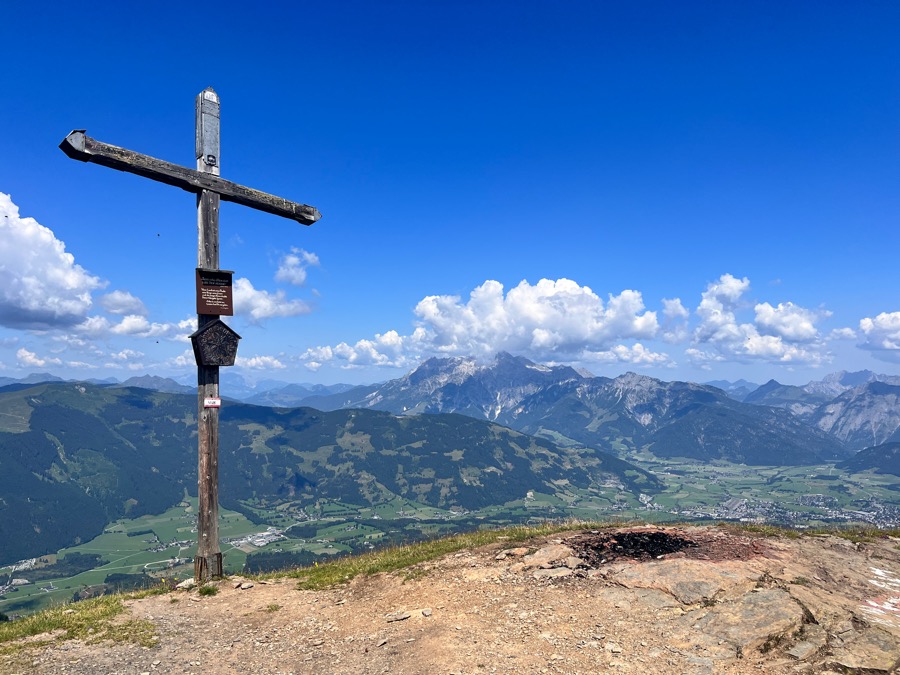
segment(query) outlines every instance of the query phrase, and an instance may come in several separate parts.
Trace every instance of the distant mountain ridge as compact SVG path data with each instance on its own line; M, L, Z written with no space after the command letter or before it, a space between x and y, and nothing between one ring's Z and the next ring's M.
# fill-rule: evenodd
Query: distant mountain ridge
M594 491L611 482L634 492L654 493L663 486L652 474L607 453L570 450L490 422L460 415L414 415L400 417L376 410L341 410L326 412L305 408L273 408L234 403L223 407L220 418L220 500L224 507L242 510L241 499L287 499L308 505L322 498L366 505L402 498L440 508L476 509L525 498L529 491L555 493L561 484ZM41 554L96 536L108 522L122 517L163 512L187 493L196 494L196 396L166 393L133 387L100 387L79 383L58 382L35 385L13 385L0 389L0 539L4 562Z
M223 396L244 402L259 405L270 405L278 407L298 407L304 405L301 401L312 396L330 394L351 389L355 386L341 383L328 385L305 383L291 383L285 381L265 378L261 379L250 379L226 367L220 373L220 391ZM176 379L181 384L196 388L196 374L192 372Z
M840 371L803 386L783 385L772 379L747 396L743 402L755 405L787 409L800 420L831 435L853 452L891 440L895 434L900 433L900 377L882 375L866 370L855 372Z
M536 364L523 357L516 357L504 352L498 354L492 362L479 365L474 358L430 358L406 375L378 387L351 407L366 407L387 410L396 414L439 413L453 412L494 421L515 407L525 398L549 386L569 381L579 381L585 379L580 373L568 366L547 366Z
M839 439L852 449L859 450L894 440L900 431L900 379L896 385L880 380L872 380L844 392L829 402L819 407L810 417L810 423Z
M645 449L660 457L687 457L702 460L724 459L746 464L791 465L812 463L843 456L841 445L823 433L808 427L784 412L738 403L717 388L685 382L665 382L632 372L613 379L598 377L550 388L523 401L520 407L498 421L525 432L548 437L560 434L591 447L616 448L624 458L634 451Z
M822 405L834 397L822 392L810 392L803 387L791 385L782 385L773 379L762 385L745 397L742 402L761 406L765 406L786 409L796 416L806 418L812 414Z
M726 392L732 398L739 401L743 401L749 394L758 389L760 385L743 379L732 382L725 380L720 380L708 381L702 384L716 387Z
M351 389L336 396L307 399L304 403L321 409L356 408L384 410L398 415L454 412L492 421L568 446L584 446L626 456L646 449L661 457L682 456L706 460L719 458L752 464L804 464L842 457L842 443L779 410L740 403L716 387L680 382L667 383L631 372L616 378L588 377L566 366L545 366L501 352L490 362L482 365L470 358L431 358L401 378L379 385Z
M113 384L109 386L118 388L131 387L135 387L169 393L178 393L187 394L196 393L196 389L179 383L172 379L149 375L132 377L119 384Z
M871 382L884 382L890 384L900 385L900 377L878 374L868 370L852 372L842 370L825 376L822 380L810 382L803 388L810 393L823 393L827 395L837 396L849 390Z
M317 384L313 385L307 384L288 384L271 388L242 399L247 403L275 407L297 407L306 403L300 403L315 397L338 395L355 387L348 384L325 385Z
M548 366L502 352L486 364L467 357L430 358L400 378L372 386L292 384L271 380L248 382L237 373L223 372L222 396L259 405L288 408L306 406L322 410L359 409L384 410L398 415L457 413L502 424L568 445L580 444L607 451L632 452L648 449L660 456L670 456L674 448L688 456L708 459L727 456L744 457L751 463L762 463L778 456L775 440L766 428L785 435L797 450L786 455L791 463L838 456L841 449L823 438L820 431L851 452L900 437L899 377L878 374L871 371L837 372L803 385L785 385L772 380L760 386L748 381L715 381L704 385L663 381L632 374L607 379L565 366ZM133 386L174 393L194 393L194 388L167 378L144 376L105 386ZM51 374L37 373L22 379L0 378L0 387L61 380ZM677 390L680 410L693 410L684 420L666 415ZM656 390L643 406L629 405L642 391ZM785 409L795 420L760 411L767 408ZM722 392L738 405L728 403L714 392ZM624 394L626 403L613 399ZM728 450L725 443L741 450ZM805 432L794 421L806 426Z
M337 383L330 385L302 383L290 383L278 380L264 379L250 383L239 374L225 370L220 375L221 392L225 398L260 405L268 405L278 407L298 407L304 399L320 396L327 396L354 389L355 385ZM148 374L130 377L123 381L112 378L66 379L47 373L33 373L23 378L0 377L0 387L37 384L48 382L79 382L99 386L122 387L136 387L170 393L196 393L196 373L191 373L177 378L171 378Z
M13 384L35 384L45 382L58 382L63 381L63 379L48 373L32 373L23 378L18 378L0 377L0 387L7 386Z
M878 473L885 473L900 476L900 442L896 441L889 442L866 448L862 450L849 459L837 465L838 467L851 472L874 471Z
M380 385L323 387L287 386L257 393L274 404L266 407L233 403L222 409L222 505L240 508L239 500L262 494L302 500L347 499L363 502L401 497L440 507L476 508L522 498L524 490L549 491L568 484L584 489L608 482L651 495L662 483L627 460L650 454L662 459L684 457L703 462L723 460L751 465L811 465L846 458L852 451L875 446L846 462L849 469L895 472L900 425L900 379L864 373L838 373L806 389L769 382L754 392L757 403L736 401L717 386L665 381L631 372L614 378L591 376L564 366L545 366L505 353L486 364L463 358L431 358L401 378ZM20 557L70 544L73 537L89 537L114 518L162 511L196 486L196 391L164 377L138 377L117 385L51 381L48 374L35 374L38 385L17 380L0 388L0 540ZM294 408L277 402L313 392L306 400L334 403L332 409ZM827 391L843 390L829 400Z

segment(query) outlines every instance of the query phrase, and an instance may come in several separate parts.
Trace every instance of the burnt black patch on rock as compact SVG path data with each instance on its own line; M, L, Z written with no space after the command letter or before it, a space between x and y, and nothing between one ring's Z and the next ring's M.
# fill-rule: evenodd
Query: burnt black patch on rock
M624 558L642 561L654 559L690 548L695 548L699 545L688 538L661 531L618 531L609 533L588 534L565 542L576 551L576 555L586 562L591 568L614 560Z

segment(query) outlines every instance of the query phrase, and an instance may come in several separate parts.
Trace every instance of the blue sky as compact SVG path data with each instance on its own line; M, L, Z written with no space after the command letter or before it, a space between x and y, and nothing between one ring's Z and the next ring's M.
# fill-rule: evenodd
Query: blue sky
M195 369L186 336L194 329L195 197L178 189L68 158L56 147L69 130L82 127L93 138L192 167L194 97L209 85L222 97L222 177L319 208L325 217L310 228L230 203L221 207L221 267L235 271L236 316L229 322L242 335L236 372L250 378L308 382L375 382L395 377L431 355L472 355L483 359L502 349L543 362L570 363L610 377L630 369L665 379L805 382L841 368L900 374L900 284L894 271L900 210L900 5L893 3L518 2L319 2L182 4L97 2L69 7L16 2L4 8L0 182L0 376L19 377L38 370L78 378L189 374Z

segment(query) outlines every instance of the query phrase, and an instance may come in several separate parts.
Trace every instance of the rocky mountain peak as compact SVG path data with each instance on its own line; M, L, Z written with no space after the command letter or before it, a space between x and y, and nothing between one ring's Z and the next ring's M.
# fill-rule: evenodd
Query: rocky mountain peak
M816 412L811 421L818 428L834 436L852 448L857 450L887 442L900 428L900 385L874 380L845 391L831 401L821 406Z
M474 375L479 369L475 359L470 357L431 357L401 379L407 386L419 388L428 393L432 393L439 388L449 383L461 384Z
M782 386L776 379L771 379L759 387L754 393L758 395L780 388Z
M850 372L844 370L833 373L827 375L818 381L812 381L803 387L804 390L813 394L822 394L834 397L839 395L845 391L878 379L878 375L871 371L865 370L854 372Z
M641 424L645 426L649 423L648 413L637 409L659 399L661 391L665 388L665 384L654 378L632 372L628 372L614 379L613 383L617 395L620 399L624 399L625 408L636 415Z
M524 398L542 388L561 382L583 379L578 372L567 366L548 366L535 363L523 357L500 351L491 362L481 364L472 357L437 357L429 359L402 378L388 382L367 395L364 405L401 414L455 412L496 421L501 413L516 405Z
M614 378L614 382L619 386L623 388L634 389L643 389L647 390L655 388L661 385L661 381L654 378L629 371L629 372Z

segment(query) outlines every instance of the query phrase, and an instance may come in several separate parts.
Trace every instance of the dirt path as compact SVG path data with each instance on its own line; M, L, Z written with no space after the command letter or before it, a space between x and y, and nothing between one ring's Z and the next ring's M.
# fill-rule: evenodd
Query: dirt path
M456 673L759 673L892 672L900 660L900 553L897 541L888 539L857 545L835 537L789 539L741 537L716 528L633 528L617 531L571 533L507 549L499 545L459 553L399 573L357 579L345 587L327 591L297 591L295 581L254 582L251 588L235 588L241 579L223 581L218 595L200 598L195 592L179 592L129 602L129 617L152 621L159 637L155 647L57 642L12 660L0 660L0 673L96 674L101 673L297 673L421 674ZM654 547L680 540L687 543L668 553Z

